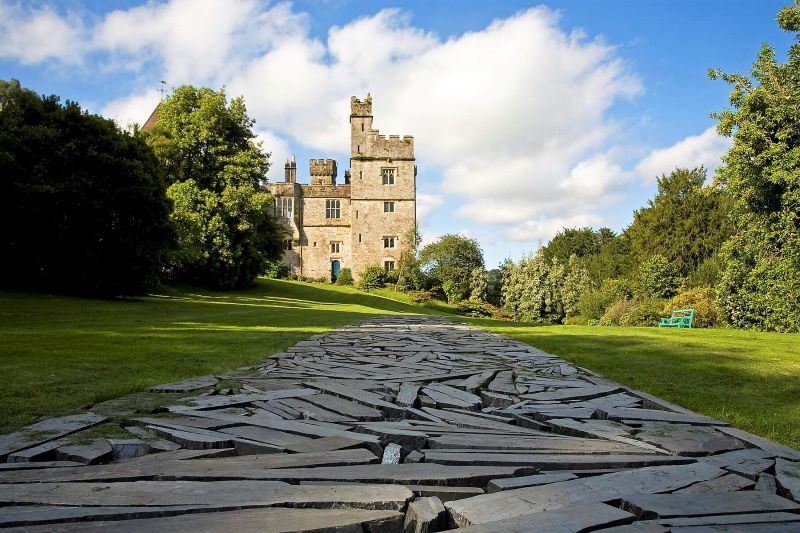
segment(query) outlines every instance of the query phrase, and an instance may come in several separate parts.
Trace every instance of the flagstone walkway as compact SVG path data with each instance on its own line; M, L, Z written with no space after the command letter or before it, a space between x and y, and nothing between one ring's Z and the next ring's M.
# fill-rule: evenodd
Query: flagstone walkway
M301 342L257 366L222 376L207 376L152 388L158 395L186 395L162 414L132 415L124 421L131 438L81 441L80 432L103 422L112 402L81 414L51 419L0 439L0 527L33 531L372 531L440 531L456 527L469 531L719 531L800 531L800 453L611 381L518 341L433 317L383 316Z

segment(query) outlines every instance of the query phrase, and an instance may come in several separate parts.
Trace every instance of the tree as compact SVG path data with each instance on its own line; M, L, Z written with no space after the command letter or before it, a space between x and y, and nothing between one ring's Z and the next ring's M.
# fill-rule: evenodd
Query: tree
M483 254L477 240L455 234L445 234L438 241L426 245L420 253L420 264L429 276L439 281L444 289L446 282L455 301L465 298L468 294L470 275L475 268L484 266Z
M487 293L488 283L487 273L483 267L475 267L470 274L470 299L485 301Z
M165 168L169 188L167 193L175 206L171 216L178 233L178 250L171 257L168 274L173 279L218 288L227 289L246 286L266 270L269 262L281 257L282 229L270 216L271 197L261 187L269 166L269 156L255 140L254 121L248 117L242 97L234 98L229 103L223 90L182 86L159 105L156 125L144 135Z
M502 287L503 271L504 265L499 268L492 269L486 272L487 280L486 301L498 307L502 305Z
M733 198L732 217L735 231L722 250L724 265L718 290L720 303L727 321L737 327L753 327L786 331L800 331L800 115L800 42L790 46L787 63L779 63L772 48L765 44L754 61L750 77L713 70L709 73L712 79L720 78L733 86L729 100L731 108L714 115L719 121L718 132L733 138L733 143L717 173L717 180ZM800 32L800 6L785 7L778 16L778 23L785 31Z
M586 227L582 228L564 228L560 231L542 248L541 253L545 259L549 259L556 258L563 263L566 263L573 255L579 258L599 254L603 238L607 238L607 234L605 230L609 232L608 228L603 228L603 233L594 231L593 228Z
M566 270L558 259L547 260L540 254L523 258L517 262L508 261L504 270L503 286L502 290L503 298L503 307L515 320L533 322L541 321L555 323L560 323L565 318L562 290Z
M573 316L579 314L579 301L583 295L589 293L592 289L592 285L588 270L583 266L576 255L572 255L569 260L565 273L562 290L563 305L566 316Z
M82 111L78 103L67 101L63 106L57 96L41 97L21 87L18 81L0 81L0 209L4 236L0 242L0 277L5 286L42 288L102 296L141 294L154 287L172 238L168 217L169 207L160 167L152 151L138 136L121 131L112 121Z
M639 270L636 282L636 294L640 296L660 298L670 298L675 295L680 284L680 280L676 268L662 255L656 254L642 264Z
M634 212L634 221L625 232L630 239L632 253L639 264L657 254L661 255L674 265L680 275L687 276L720 250L721 246L731 233L728 218L730 200L721 188L715 186L705 187L706 171L702 166L693 169L677 168L669 174L657 178L658 192L648 205Z

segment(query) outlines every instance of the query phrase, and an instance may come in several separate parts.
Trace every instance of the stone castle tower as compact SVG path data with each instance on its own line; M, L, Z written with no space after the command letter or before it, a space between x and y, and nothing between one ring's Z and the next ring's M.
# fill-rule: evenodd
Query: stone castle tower
M283 262L295 274L316 278L335 279L341 268L350 268L357 279L367 265L377 264L388 270L396 269L402 252L413 248L413 230L416 224L416 169L412 136L382 135L373 127L372 100L369 93L365 99L351 98L351 143L350 170L344 172L344 184L337 184L337 162L330 159L311 159L309 167L309 185L298 184L295 159L286 162L284 183L269 183L266 188L275 198L275 213L286 229Z

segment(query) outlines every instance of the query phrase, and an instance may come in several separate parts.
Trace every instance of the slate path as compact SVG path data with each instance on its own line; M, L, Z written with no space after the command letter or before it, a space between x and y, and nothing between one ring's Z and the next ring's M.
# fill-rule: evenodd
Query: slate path
M206 376L152 388L159 395L186 394L163 414L126 417L123 422L131 438L80 440L81 433L105 420L93 412L46 420L0 440L0 527L33 531L230 531L423 532L465 527L465 531L728 531L800 531L800 453L638 391L631 390L523 343L437 317L380 317L301 342L259 365L223 376Z

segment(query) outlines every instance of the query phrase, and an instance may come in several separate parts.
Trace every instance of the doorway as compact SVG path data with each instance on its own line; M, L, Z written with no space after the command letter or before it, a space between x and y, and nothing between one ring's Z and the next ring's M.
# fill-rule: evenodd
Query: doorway
M335 283L337 279L340 271L340 261L338 260L333 260L331 263L331 281Z

